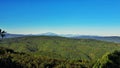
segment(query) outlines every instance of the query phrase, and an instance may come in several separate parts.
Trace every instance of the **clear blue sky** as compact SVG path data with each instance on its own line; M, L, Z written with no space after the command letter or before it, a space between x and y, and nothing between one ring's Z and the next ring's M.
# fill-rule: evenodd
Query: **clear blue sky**
M119 35L120 37L120 0L0 0L0 28L4 29L8 32L10 33L25 34L37 34L46 32L50 32L66 34L75 34L94 35Z

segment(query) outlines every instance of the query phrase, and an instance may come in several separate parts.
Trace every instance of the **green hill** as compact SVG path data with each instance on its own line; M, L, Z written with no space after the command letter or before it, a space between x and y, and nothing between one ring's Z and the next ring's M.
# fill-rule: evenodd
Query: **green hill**
M53 36L52 37L48 36L30 36L28 37L24 37L16 38L6 39L0 42L0 46L2 47L6 47L12 49L17 52L24 52L29 54L33 56L44 56L55 59L59 59L66 60L70 62L76 62L81 61L84 65L84 63L89 66L92 66L93 62L94 64L96 60L97 62L97 59L101 58L103 54L104 55L107 52L113 52L115 50L120 50L120 44L107 42L94 40L88 39L73 39L61 37Z
M103 56L100 60L99 58L98 60L93 67L94 68L120 68L120 51L115 51L112 53L107 53L104 55Z
M86 67L86 65L85 65L80 62L79 63L77 62L69 62L65 60L64 60L60 59L62 60L56 59L52 59L48 57L41 56L37 57L35 57L29 54L19 52L15 52L14 50L8 48L0 47L0 68L64 68L77 67L81 68L82 67Z

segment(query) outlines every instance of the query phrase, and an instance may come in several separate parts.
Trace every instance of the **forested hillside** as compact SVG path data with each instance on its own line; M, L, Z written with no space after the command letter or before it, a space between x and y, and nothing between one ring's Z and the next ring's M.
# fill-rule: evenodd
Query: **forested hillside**
M5 61L6 59L10 59L11 60L7 62L17 63L18 66L22 64L23 66L26 65L28 66L26 67L33 66L34 66L35 63L38 67L44 66L42 67L44 68L48 68L46 67L44 67L47 63L48 66L52 64L52 67L56 67L61 68L61 66L64 66L69 68L71 67L76 68L76 66L81 67L91 68L97 61L99 59L105 54L108 52L110 53L116 50L120 50L120 44L107 42L94 40L88 39L73 39L61 37L53 36L52 37L48 36L28 36L30 37L25 37L15 38L5 39L0 41L0 46L2 51L0 51L2 58L5 57ZM4 47L10 49L10 51L6 52L6 48L4 53ZM30 67L33 68L37 68L35 67Z

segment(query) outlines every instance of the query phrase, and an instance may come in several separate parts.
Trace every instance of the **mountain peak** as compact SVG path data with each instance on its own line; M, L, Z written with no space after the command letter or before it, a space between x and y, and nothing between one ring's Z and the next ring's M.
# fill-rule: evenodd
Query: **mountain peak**
M47 33L43 33L40 35L52 36L58 36L58 34L50 32L45 32Z

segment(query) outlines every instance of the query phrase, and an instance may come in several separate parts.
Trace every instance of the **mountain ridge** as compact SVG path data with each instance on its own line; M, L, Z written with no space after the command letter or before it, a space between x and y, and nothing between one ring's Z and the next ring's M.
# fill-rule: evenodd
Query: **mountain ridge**
M88 35L83 35L75 34L77 35L73 34L58 34L50 32L46 32L48 33L34 34L25 34L27 35L21 34L13 34L7 33L5 37L6 38L14 38L18 37L31 36L57 36L70 38L79 39L92 39L104 41L111 42L120 43L120 36L102 36Z

